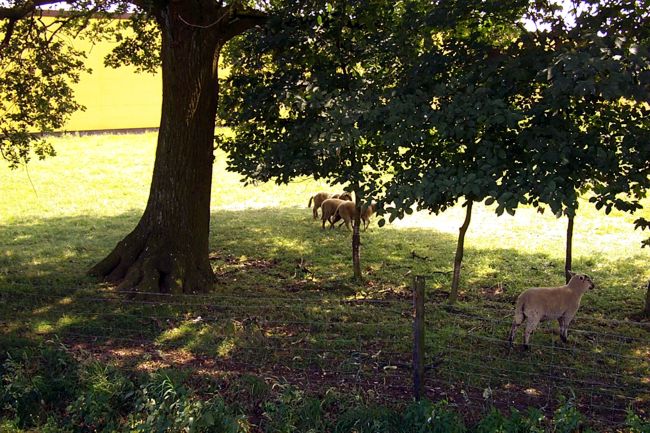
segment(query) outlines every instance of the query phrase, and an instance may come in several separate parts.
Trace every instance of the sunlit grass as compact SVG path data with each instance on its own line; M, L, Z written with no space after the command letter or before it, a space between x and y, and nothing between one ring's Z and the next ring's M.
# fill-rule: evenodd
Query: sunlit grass
M350 233L346 229L322 230L307 207L310 195L321 190L339 190L308 178L287 185L263 184L244 186L240 176L225 170L226 155L217 151L212 197L211 262L217 278L209 297L195 301L179 300L177 305L160 305L160 298L147 298L148 303L128 303L109 286L84 274L136 225L148 197L156 135L91 136L53 138L59 156L12 171L0 166L0 317L7 322L1 337L10 341L14 334L26 337L89 336L93 345L114 344L125 352L151 342L157 350L182 350L192 354L257 366L275 364L350 372L360 368L359 356L372 362L387 352L399 353L388 361L401 363L411 355L410 283L414 274L427 275L427 299L443 302L449 289L457 233L464 216L464 208L457 206L438 216L420 212L380 229L374 221L362 237L362 267L366 280L359 284L352 281ZM443 309L427 310L427 345L430 357L445 357L444 376L482 386L482 379L463 377L463 372L479 373L498 362L500 366L527 372L536 370L530 356L518 352L504 359L502 347L515 296L529 286L562 284L566 221L528 208L519 209L515 216L496 216L492 207L476 205L466 243L459 306L475 316L459 317ZM642 308L646 283L650 277L650 251L639 248L646 233L633 230L633 220L649 211L634 216L616 212L608 216L595 210L586 199L581 201L574 234L574 269L593 275L598 288L586 294L576 320L578 328L597 335L588 339L575 336L568 347L589 356L588 363L557 345L556 324L543 325L534 336L534 343L559 350L534 352L535 363L568 364L585 378L614 371L634 377L649 370L647 334L628 320ZM537 391L535 381L519 378L519 385ZM377 305L354 304L355 299L391 302ZM613 354L629 356L628 362L616 364ZM355 349L355 355L338 354L337 349ZM601 338L599 334L618 334L622 339ZM516 380L499 378L499 387ZM616 325L597 321L620 320Z
M45 274L36 270L64 266L61 274L68 273L79 257L88 257L85 267L98 259L135 224L146 203L152 167L156 134L62 137L53 139L59 156L42 161L35 160L28 166L16 170L0 169L0 192L4 203L0 210L0 222L3 226L3 250L0 256L0 278L15 273L6 263L27 263L33 279ZM236 248L241 236L264 240L253 251L259 256L278 256L288 252L295 256L320 260L322 256L337 257L332 269L333 273L345 273L348 266L348 233L343 229L335 232L318 230L318 222L312 222L306 204L315 191L331 189L322 182L304 179L282 186L271 183L245 187L240 176L226 170L226 156L218 150L215 166L212 206L214 214L213 229L213 246L218 249ZM503 273L493 258L485 257L484 251L513 249L520 254L541 255L553 263L553 269L563 260L566 222L549 214L540 215L532 209L520 209L514 217L507 215L497 217L490 207L476 206L467 238L466 266L476 268L464 275L466 285L480 284L481 279L494 284ZM647 266L641 266L650 256L639 248L644 233L633 230L633 220L640 215L650 217L647 210L637 216L614 212L608 218L583 199L576 221L574 240L575 267L598 274L602 270L606 285L629 283L633 276L639 285L650 276ZM438 262L428 267L438 271L440 266L448 268L453 250L453 243L465 209L457 207L437 216L424 212L416 213L382 230L373 225L365 237L364 263L382 274L382 263L412 251ZM430 236L410 236L403 229L423 230L450 236L443 247ZM611 272L613 262L635 270L639 275L619 276ZM527 273L520 267L509 265L521 274Z

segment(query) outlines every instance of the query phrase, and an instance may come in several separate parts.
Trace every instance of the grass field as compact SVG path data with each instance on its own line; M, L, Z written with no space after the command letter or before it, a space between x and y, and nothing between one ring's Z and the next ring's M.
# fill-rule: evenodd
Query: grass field
M412 275L427 274L427 363L432 366L427 379L427 398L447 400L470 416L489 407L532 406L552 412L561 395L572 400L600 426L617 426L628 407L647 417L650 410L650 323L636 323L634 314L641 310L650 271L650 252L639 247L645 234L632 229L635 216L614 212L607 217L583 201L576 220L574 240L574 269L592 275L598 288L585 296L567 345L560 344L552 323L534 334L532 352L507 351L503 344L515 296L527 287L562 283L565 221L524 208L513 216L496 217L490 207L476 206L466 243L460 302L453 309L443 304L449 287L457 230L463 219L463 208L454 208L440 216L418 213L380 229L374 223L362 236L363 284L351 281L350 233L344 229L322 231L306 206L311 194L332 188L307 178L288 185L263 184L244 187L238 175L226 171L225 154L217 154L213 183L211 257L217 280L213 292L205 297L154 297L139 302L114 292L111 287L86 276L85 271L104 256L136 224L146 202L153 161L155 134L110 136L53 138L59 156L12 171L0 167L0 317L4 349L50 340L62 341L77 357L97 359L126 370L149 371L172 367L244 386L255 425L264 426L259 397L252 396L259 380L265 387L286 382L319 396L329 389L339 389L367 400L402 402L410 398L411 315L410 288ZM229 388L230 400L242 402L240 388Z

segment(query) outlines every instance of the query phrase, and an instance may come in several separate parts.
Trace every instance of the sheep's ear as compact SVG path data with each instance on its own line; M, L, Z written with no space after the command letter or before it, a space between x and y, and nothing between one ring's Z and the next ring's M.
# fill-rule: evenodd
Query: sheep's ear
M570 277L574 277L576 274L576 273L570 270L568 272L570 276Z

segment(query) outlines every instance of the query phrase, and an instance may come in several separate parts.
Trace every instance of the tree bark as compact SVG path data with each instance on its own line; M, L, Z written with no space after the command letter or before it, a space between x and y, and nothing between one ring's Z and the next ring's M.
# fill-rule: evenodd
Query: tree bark
M353 265L354 279L358 281L362 280L361 264L360 259L360 228L361 220L360 216L361 208L361 203L358 197L355 202L356 206L354 218L353 230L352 239L352 253Z
M90 269L89 273L117 283L119 289L147 292L204 292L210 289L214 276L208 257L211 189L212 179L214 136L218 94L218 63L219 51L227 39L258 23L232 19L234 11L206 1L200 8L194 3L180 1L170 3L155 14L162 33L162 68L163 88L162 113L149 199L141 219L133 231L123 239L107 257Z
M645 307L643 310L643 315L647 317L650 317L650 281L648 281L648 284L646 288L645 297Z
M465 219L462 225L459 229L459 234L454 262L452 284L449 298L449 302L453 304L457 300L461 269L462 262L464 254L464 244L465 236L471 220L471 215L473 203L473 200L469 199L466 203L466 214Z
M566 283L568 283L571 278L569 271L573 270L572 269L572 246L574 223L574 215L568 215L568 219L566 239L565 265L565 275Z

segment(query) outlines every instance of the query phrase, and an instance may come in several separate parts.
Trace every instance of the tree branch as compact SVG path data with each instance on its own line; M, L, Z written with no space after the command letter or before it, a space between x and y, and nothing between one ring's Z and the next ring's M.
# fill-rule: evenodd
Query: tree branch
M35 1L28 2L22 5L14 7L0 7L0 19L4 19L17 20L21 19L33 12L38 8L44 6L59 3L61 2L57 0L33 0Z
M15 29L15 25L18 20L14 18L10 18L8 23L7 26L6 32L2 42L0 45L0 51L7 47Z
M253 9L243 9L228 7L230 10L226 11L226 16L228 16L228 21L225 26L224 37L224 42L252 28L265 24L268 19L268 15L266 13Z

